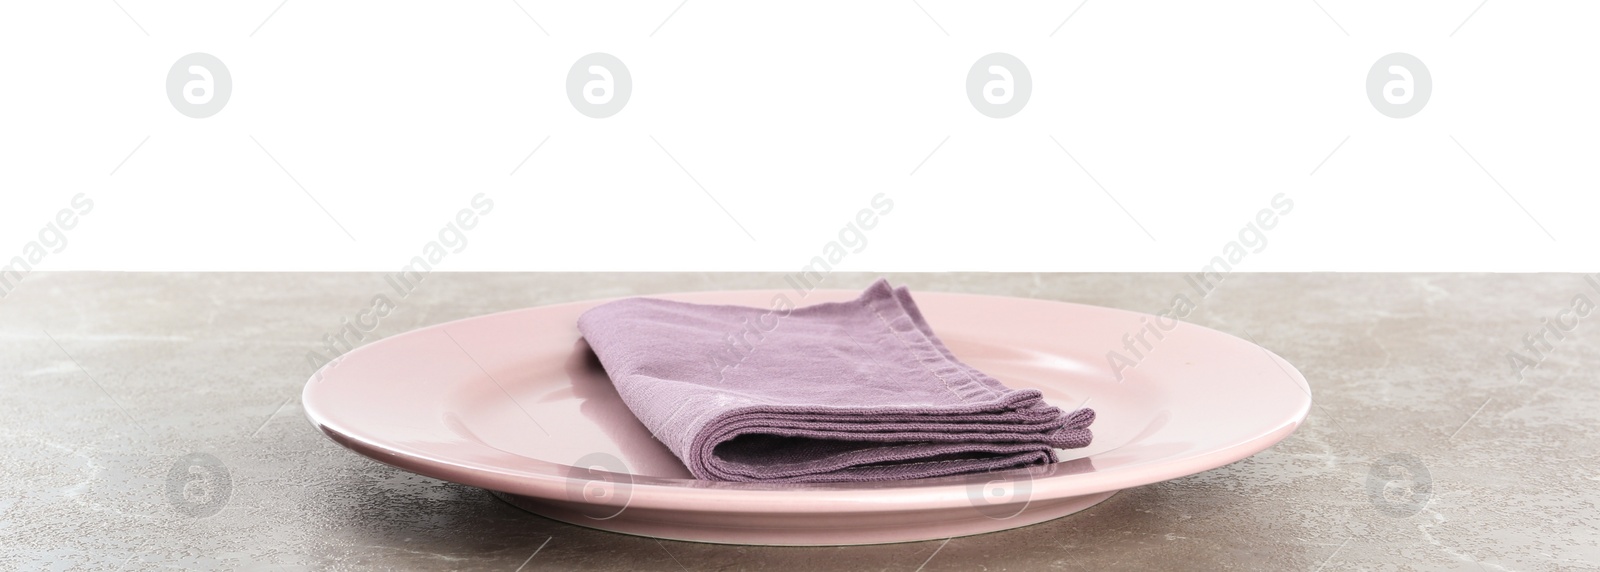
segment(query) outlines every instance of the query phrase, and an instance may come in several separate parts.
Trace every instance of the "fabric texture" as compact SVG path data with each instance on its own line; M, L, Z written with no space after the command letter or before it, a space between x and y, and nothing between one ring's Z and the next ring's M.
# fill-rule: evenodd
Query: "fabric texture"
M632 413L700 479L751 482L845 482L902 480L986 471L1057 462L1055 448L1081 448L1091 443L1094 412L1086 408L1067 413L1044 402L1039 390L1012 389L957 359L933 333L905 287L896 289L880 278L854 300L795 308L776 297L772 308L696 304L648 298L623 299L592 308L578 318L578 326Z

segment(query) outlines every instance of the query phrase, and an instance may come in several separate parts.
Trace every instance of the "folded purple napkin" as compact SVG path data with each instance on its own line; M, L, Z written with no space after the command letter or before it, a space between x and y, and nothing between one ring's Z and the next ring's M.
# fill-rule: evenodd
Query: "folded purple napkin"
M1088 446L1095 412L1083 408L1068 414L1045 403L1037 390L1015 390L956 359L932 332L905 287L894 289L880 278L856 300L797 308L776 301L772 309L722 305L703 305L647 298L622 299L590 309L579 318L577 325L615 385L621 398L642 423L701 479L752 482L832 482L904 480L1057 462L1054 449Z

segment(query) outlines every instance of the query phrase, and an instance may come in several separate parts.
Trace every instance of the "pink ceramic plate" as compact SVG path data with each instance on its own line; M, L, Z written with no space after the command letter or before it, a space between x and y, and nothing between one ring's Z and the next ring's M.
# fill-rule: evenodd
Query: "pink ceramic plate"
M510 311L423 328L364 346L319 370L304 388L303 403L309 419L333 440L368 457L424 475L488 489L517 506L567 523L630 534L706 542L785 545L868 544L946 538L1025 526L1084 510L1123 489L1201 472L1245 458L1287 437L1303 421L1311 405L1309 386L1292 365L1253 343L1203 327L1181 323L1163 331L1154 316L1120 310L1040 300L916 291L915 296L932 327L958 357L1013 387L1040 389L1051 403L1069 409L1086 403L1098 412L1092 447L1061 451L1062 464L981 475L870 484L744 484L693 480L684 466L631 415L576 331L575 318L600 300ZM662 295L676 300L769 307L778 290ZM1107 358L1112 349L1140 362L1118 381ZM854 299L856 291L813 291L800 304ZM1142 359L1126 349L1125 335L1135 338L1141 336L1151 349L1136 344Z

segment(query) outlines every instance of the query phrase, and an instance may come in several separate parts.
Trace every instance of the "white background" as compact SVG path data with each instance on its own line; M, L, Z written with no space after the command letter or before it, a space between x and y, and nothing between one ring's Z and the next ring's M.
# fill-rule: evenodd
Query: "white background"
M794 270L805 264L881 191L897 205L839 270L1194 271L1219 253L1277 192L1296 204L1242 271L1596 271L1600 74L1600 6L1593 2L1438 1L1084 2L582 2L169 2L0 3L0 77L6 78L0 128L0 258L17 256L78 192L96 202L61 250L37 265L40 270L393 270L409 261L478 192L497 205L440 270ZM979 56L1009 52L1026 63L1035 85L1028 106L1009 119L986 118L966 99L965 75ZM205 120L185 117L166 100L165 78L175 60L194 51L212 54L228 65L234 93L222 112ZM1377 113L1365 94L1367 69L1393 51L1420 57L1434 78L1431 101L1414 117L1396 120ZM578 113L565 95L567 68L592 51L625 61L634 80L631 101L614 117L596 120Z

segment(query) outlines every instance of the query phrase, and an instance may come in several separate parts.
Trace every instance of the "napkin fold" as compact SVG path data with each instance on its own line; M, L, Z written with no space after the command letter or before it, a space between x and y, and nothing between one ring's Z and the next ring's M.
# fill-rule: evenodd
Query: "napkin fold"
M780 293L771 308L697 304L648 298L629 298L600 305L579 316L578 327L611 378L621 398L642 423L700 479L749 482L846 482L902 480L995 470L1056 462L1055 449L1088 446L1095 413L1087 408L1067 413L1046 403L1038 390L1012 389L957 359L930 329L906 288L894 288L879 278L855 300L796 308Z

